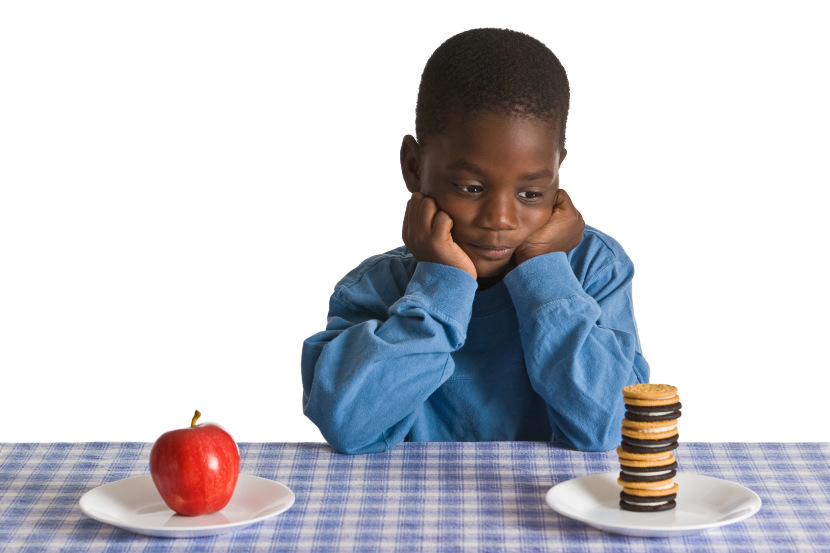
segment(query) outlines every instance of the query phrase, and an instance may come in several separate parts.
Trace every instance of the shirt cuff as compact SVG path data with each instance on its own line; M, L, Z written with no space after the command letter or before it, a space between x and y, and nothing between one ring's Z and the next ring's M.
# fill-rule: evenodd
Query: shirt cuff
M419 262L407 287L406 296L422 298L425 304L431 307L430 312L434 315L442 316L459 323L466 329L471 317L473 303L478 285L476 280L466 271L448 265L426 262Z
M553 301L574 297L585 297L586 293L576 277L564 252L553 252L532 258L520 264L505 276L504 281L509 291L518 312L532 312L538 307Z

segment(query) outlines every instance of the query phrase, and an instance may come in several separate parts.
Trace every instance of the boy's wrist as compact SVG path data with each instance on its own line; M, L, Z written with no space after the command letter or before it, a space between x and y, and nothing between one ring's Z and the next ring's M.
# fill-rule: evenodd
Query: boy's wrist
M555 252L540 251L536 251L532 249L519 247L516 251L514 258L515 262L517 266L530 260L541 255L544 255L548 253L553 253Z
M445 316L466 326L470 319L472 312L472 306L478 285L476 281L468 272L453 266L429 262L418 262L415 270L406 290L405 297L420 297L434 309L436 309Z
M558 299L586 294L574 273L565 252L551 252L530 258L519 264L504 277L505 284L510 292L517 310L520 310Z

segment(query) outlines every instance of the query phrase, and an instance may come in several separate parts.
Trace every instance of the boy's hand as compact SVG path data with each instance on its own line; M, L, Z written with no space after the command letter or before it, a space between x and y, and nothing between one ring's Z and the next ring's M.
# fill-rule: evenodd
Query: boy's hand
M417 260L423 262L432 262L452 266L466 271L476 280L477 272L471 258L452 240L451 231L454 222L447 213L439 210L434 200L417 191L412 196L407 204L402 233L404 243Z
M558 251L568 252L575 248L581 242L585 225L583 218L572 202L569 195L561 188L557 195L550 218L539 230L534 233L521 245L516 249L515 258L517 265L536 256Z

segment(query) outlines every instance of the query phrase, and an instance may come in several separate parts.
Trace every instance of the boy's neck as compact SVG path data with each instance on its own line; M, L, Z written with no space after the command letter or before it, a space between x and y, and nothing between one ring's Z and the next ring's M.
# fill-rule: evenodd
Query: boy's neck
M477 279L478 285L478 290L485 290L497 284L502 281L505 275L511 270L516 267L515 261L511 259L511 263L505 267L503 271L496 275L487 277L482 277Z

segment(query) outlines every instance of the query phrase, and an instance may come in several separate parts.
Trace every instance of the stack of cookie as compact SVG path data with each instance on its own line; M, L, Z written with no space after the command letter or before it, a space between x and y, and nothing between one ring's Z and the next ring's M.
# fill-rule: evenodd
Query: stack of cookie
M622 425L622 444L617 448L621 469L618 482L622 487L620 505L622 509L632 511L662 511L675 508L678 485L672 481L676 474L677 462L672 452L678 445L678 432L677 425L681 407L676 387L663 384L637 384L622 388L626 410Z

